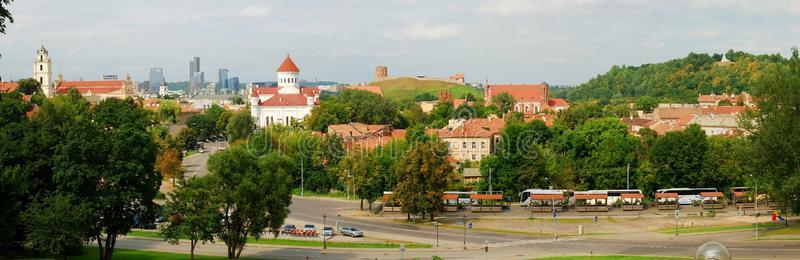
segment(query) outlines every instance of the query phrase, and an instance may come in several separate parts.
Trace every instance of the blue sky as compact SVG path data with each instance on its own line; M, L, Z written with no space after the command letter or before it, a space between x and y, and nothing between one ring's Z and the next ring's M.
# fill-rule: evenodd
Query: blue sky
M370 1L342 0L321 1L163 0L122 1L118 0L17 0L9 6L15 20L0 37L0 75L5 79L31 76L35 52L43 42L50 52L55 72L63 72L66 79L98 79L103 74L130 74L136 80L146 80L150 67L163 67L168 81L188 80L188 61L193 56L201 56L201 67L208 81L216 81L217 69L224 67L244 82L275 80L275 70L288 52L301 69L301 78L308 80L320 79L344 82L362 82L371 80L375 65L388 65L390 75L424 75L444 77L462 71L469 82L522 83L578 84L606 71L611 65L652 63L685 56L689 52L723 52L730 48L757 53L790 53L790 47L800 45L800 1L705 1L701 0L651 1L607 1L599 0L543 1L502 0L424 1L420 0Z

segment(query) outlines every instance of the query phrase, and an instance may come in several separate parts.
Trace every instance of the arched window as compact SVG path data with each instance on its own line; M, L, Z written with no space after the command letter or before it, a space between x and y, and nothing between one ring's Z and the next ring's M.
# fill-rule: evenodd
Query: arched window
M537 104L535 107L535 113L539 113L540 112L540 108Z
M43 77L40 77L40 84L41 84L45 83L43 81Z
M40 61L43 61L43 55L40 55Z
M40 64L40 71L43 71L43 64Z

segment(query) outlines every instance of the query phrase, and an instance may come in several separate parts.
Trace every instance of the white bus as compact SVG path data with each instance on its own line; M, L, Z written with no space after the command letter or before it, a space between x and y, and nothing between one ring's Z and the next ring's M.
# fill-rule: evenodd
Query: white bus
M568 193L568 194L572 192L571 190L557 189L553 190L554 189L526 189L518 194L520 201L520 206L525 207L529 206L531 202L531 194L561 194Z
M638 194L642 194L642 191L633 189L634 190L619 189L621 190L590 190L587 192L592 193L605 193L608 195L608 199L607 204L609 205L613 205L618 202L621 198L621 194L626 193Z
M717 188L671 188L667 189L660 189L655 192L658 193L678 193L678 203L681 205L691 205L695 201L702 201L703 197L699 194L702 192L717 192Z

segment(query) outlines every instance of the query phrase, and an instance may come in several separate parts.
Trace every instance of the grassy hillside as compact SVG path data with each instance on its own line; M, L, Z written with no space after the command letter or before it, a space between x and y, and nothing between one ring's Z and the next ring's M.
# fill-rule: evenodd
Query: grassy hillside
M448 90L454 98L461 98L467 93L471 93L479 99L482 99L482 92L470 86L442 81L436 80L421 80L413 78L398 78L396 79L392 79L370 83L370 85L377 86L381 86L385 96L391 99L399 99L405 97L413 98L417 95L423 93L430 93L437 97L441 91Z

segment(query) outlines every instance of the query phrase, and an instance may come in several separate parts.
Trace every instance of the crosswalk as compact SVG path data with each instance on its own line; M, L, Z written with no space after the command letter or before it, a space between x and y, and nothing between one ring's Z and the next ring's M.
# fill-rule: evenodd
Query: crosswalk
M583 238L579 238L562 238L557 240L547 239L525 240L520 240L508 242L489 244L489 248L496 248L514 246L526 245L535 244L543 244L548 243L559 242L572 241L583 240Z

